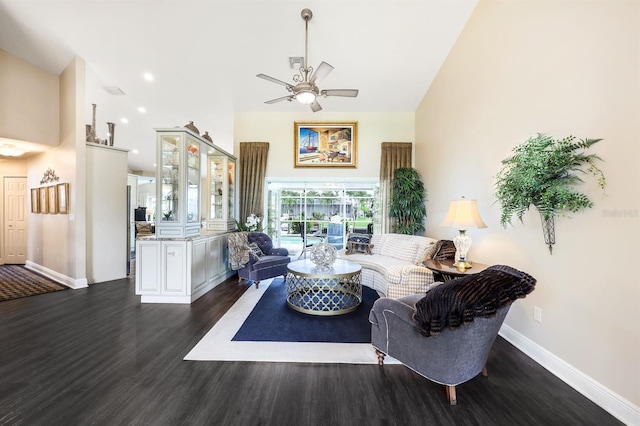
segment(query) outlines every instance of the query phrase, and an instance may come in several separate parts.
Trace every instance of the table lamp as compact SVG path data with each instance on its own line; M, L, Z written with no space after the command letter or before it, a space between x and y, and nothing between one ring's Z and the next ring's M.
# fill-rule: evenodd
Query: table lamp
M467 200L464 196L460 199L451 201L447 215L440 226L450 227L459 229L459 234L453 240L456 250L455 262L453 266L459 269L471 269L471 265L466 259L467 254L473 240L465 233L467 229L485 228L487 227L480 216L477 207L477 200Z

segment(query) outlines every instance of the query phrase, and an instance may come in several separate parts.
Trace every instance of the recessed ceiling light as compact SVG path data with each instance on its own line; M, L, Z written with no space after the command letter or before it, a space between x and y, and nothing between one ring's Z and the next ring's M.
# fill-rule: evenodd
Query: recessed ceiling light
M137 110L141 113L146 113L146 108L145 108L141 106L140 108L139 106Z
M147 72L143 74L143 77L145 80L150 82L154 80L154 76L151 73Z
M136 149L134 149L133 148L132 153L137 154L140 152Z
M154 162L153 167L156 167L158 165L155 163Z
M121 118L120 122L126 124L130 121L128 119L123 117L124 118Z

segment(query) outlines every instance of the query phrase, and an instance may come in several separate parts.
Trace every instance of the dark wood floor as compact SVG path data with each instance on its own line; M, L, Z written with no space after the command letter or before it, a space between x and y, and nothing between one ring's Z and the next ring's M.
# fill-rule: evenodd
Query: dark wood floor
M347 365L232 362L190 362L181 360L247 288L233 279L219 286L190 306L141 304L134 294L133 282L126 279L93 285L88 288L42 295L0 303L0 424L41 425L455 425L613 425L619 422L500 338L496 342L488 360L489 378L478 377L458 387L458 406L449 406L440 387L402 366Z

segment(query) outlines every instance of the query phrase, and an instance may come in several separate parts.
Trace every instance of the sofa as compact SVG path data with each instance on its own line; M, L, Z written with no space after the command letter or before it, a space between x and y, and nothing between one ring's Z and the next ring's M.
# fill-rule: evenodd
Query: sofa
M434 286L434 277L433 272L422 265L423 260L437 240L428 237L389 233L391 234L372 234L367 245L362 243L362 237L349 237L346 248L338 251L338 257L362 265L361 284L375 290L390 298L398 298L417 293L424 293Z

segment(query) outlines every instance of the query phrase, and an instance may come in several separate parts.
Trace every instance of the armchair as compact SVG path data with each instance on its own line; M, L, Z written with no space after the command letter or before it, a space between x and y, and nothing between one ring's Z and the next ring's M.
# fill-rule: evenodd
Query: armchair
M274 248L272 240L267 234L260 232L238 232L229 234L229 251L232 269L238 270L238 281L245 280L253 282L258 289L260 280L271 278L282 275L286 277L287 271L287 266L290 261L288 250L285 248Z
M535 288L535 278L507 266L492 266L486 270L433 287L425 294L415 294L397 299L380 298L374 304L369 317L372 327L371 338L378 357L379 366L383 365L385 355L389 355L424 377L437 383L444 385L448 402L453 406L457 403L456 386L473 378L479 374L488 375L485 364L494 341L513 301L524 297Z

